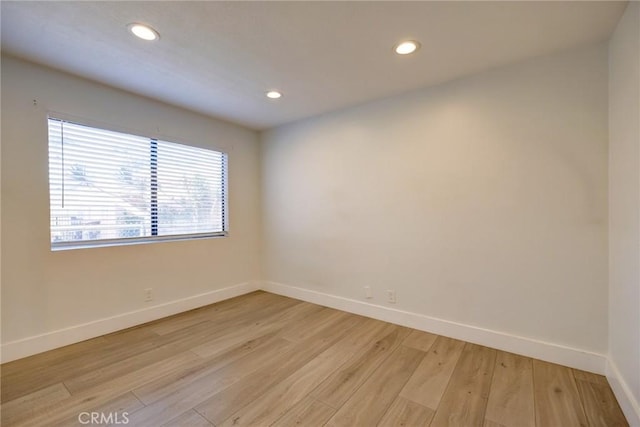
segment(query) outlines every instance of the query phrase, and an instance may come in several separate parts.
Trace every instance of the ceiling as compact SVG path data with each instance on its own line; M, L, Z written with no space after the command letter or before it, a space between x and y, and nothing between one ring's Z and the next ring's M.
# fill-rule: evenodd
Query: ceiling
M50 2L1 1L3 52L188 109L241 124L254 129L264 129L307 117L428 86L498 66L580 45L608 39L625 8L626 2L605 1L505 2L164 2L105 1ZM133 37L125 26L133 21L152 25L162 35L158 41L146 42ZM423 47L413 55L399 56L392 51L394 44L403 39L418 39ZM264 97L265 90L279 88L285 96L275 101Z

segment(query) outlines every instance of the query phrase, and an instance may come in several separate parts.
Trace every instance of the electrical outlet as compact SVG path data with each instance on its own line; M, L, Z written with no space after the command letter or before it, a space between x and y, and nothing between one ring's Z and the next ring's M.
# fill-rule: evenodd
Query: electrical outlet
M151 288L147 288L143 291L145 292L145 297L144 301L146 302L150 302L153 301L153 289Z
M397 300L396 297L396 291L394 290L387 290L387 298L389 303L395 304Z
M365 298L370 299L372 298L372 294L371 287L369 286L364 286L365 294Z

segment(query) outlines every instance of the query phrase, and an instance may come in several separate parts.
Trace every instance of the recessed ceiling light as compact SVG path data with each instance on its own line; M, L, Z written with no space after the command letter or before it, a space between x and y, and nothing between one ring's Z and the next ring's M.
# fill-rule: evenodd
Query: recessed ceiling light
M416 41L408 40L409 41L404 41L396 45L394 49L397 54L404 55L410 54L416 51L420 47L420 43Z
M137 23L132 23L128 25L129 31L136 36L144 40L151 41L155 40L159 38L159 33L154 29L149 26L143 24Z
M267 92L266 91L266 96L271 99L277 99L282 97L282 93L278 91L272 90Z

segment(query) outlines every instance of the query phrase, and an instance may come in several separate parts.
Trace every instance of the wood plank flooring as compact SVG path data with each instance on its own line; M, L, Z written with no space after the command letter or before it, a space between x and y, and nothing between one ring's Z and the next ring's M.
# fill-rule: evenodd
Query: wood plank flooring
M102 414L101 425L155 426L357 426L448 426L517 427L628 426L605 377L379 321L263 292L256 292L119 332L1 365L1 426L82 426L93 413Z

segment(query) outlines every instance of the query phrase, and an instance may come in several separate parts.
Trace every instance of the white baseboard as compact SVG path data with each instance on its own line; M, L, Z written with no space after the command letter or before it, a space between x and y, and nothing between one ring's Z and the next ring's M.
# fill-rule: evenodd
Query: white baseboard
M3 363L7 362L103 335L200 307L255 291L260 289L258 282L247 282L173 301L134 311L117 315L54 331L6 343L1 346L0 355L0 361Z
M134 311L6 343L1 346L0 359L3 363L106 334L241 295L261 289L277 294L397 324L482 345L600 374L605 374L607 358L603 355L555 344L435 318L421 314L409 312L274 282L245 282L237 285Z
M640 427L640 403L634 396L626 382L624 380L615 363L609 358L607 362L606 371L606 375L609 383L613 391L630 426L631 427Z
M263 282L261 288L265 291L381 320L477 344L527 356L570 367L604 375L607 358L603 355L552 343L545 342L532 339L435 318L420 314L391 308L342 297L273 282Z

